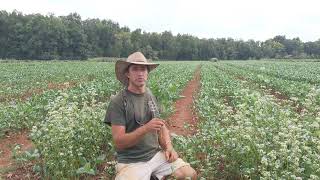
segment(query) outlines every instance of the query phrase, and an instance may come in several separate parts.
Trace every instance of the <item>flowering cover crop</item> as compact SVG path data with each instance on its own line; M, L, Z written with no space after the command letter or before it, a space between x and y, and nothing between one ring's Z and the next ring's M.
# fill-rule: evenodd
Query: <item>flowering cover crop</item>
M186 137L178 136L174 138L175 146L181 154L199 173L201 179L320 179L320 108L319 67L316 62L304 63L273 62L263 61L233 62L202 63L201 72L201 90L195 98L195 108L200 119L197 135ZM121 84L115 79L114 68L114 63L71 63L67 62L62 65L58 63L38 63L1 66L1 77L0 97L6 97L0 104L0 136L8 131L27 129L31 130L31 137L40 156L37 166L44 178L59 179L76 179L99 173L96 167L104 161L109 165L106 171L112 178L114 174L113 161L114 152L110 129L103 121L110 96L116 94L121 88ZM193 73L200 62L161 62L160 66L150 74L148 85L160 102L162 111L161 117L165 117L173 111L172 103L180 97L179 95L188 81L192 79ZM63 83L73 81L77 83L67 88L49 89L48 83ZM16 98L29 89L34 87L42 89L41 93L35 93L23 100ZM41 75L37 77L35 71L39 71Z
M260 86L278 87L271 84L287 79L273 79L269 81L257 80L257 78L272 78L263 74L259 77L260 73L241 68L244 64L237 62L232 64L221 62L203 65L201 83L201 91L195 105L201 120L199 133L193 137L178 137L175 142L184 154L200 171L203 178L242 179L320 179L320 132L319 128L320 122L320 90L317 86L304 82L294 81L301 92L299 96L290 99L290 95L298 95L294 93L288 94L288 98L280 103L276 96L269 94ZM302 111L296 111L291 101L296 101L300 99ZM262 83L257 87L255 83ZM274 89L278 92L282 89ZM296 88L291 86L289 88Z
M44 79L39 78L40 83L39 87L43 88L43 92L38 94L34 94L25 100L13 99L1 103L0 112L0 132L25 129L26 128L31 130L31 137L34 144L40 155L40 159L37 166L41 173L46 178L58 179L69 178L79 178L85 175L93 175L97 173L97 166L102 162L108 161L109 164L113 164L112 161L114 153L111 135L110 127L104 124L103 121L110 95L116 94L121 88L120 83L116 80L114 72L114 63L64 63L64 67L59 64L61 75L55 73L55 76L60 76L49 80L57 83L61 80L69 81L73 79L72 72L77 72L74 78L78 81L75 86L61 89L51 89L46 87L47 79L50 75L44 73L51 73L50 66L46 64L33 64L42 70ZM150 75L150 79L148 83L154 94L159 100L161 104L163 112L162 116L164 117L172 111L172 103L179 98L179 95L185 85L192 77L198 63L188 63L182 64L175 62L163 63L155 70ZM35 75L30 72L26 73L22 67L31 65L29 64L19 64L20 68L22 74L33 74L26 78L30 78ZM6 74L14 75L15 68L6 72ZM23 87L33 87L32 82L24 85ZM23 90L22 86L16 86L16 91ZM52 63L53 68L58 64ZM47 71L40 68L49 68ZM6 93L0 95L6 96Z

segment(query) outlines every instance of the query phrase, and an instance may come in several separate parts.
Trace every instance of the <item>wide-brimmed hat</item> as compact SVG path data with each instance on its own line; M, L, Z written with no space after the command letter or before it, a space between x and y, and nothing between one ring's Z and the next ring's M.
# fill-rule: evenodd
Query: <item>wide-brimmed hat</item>
M120 60L117 61L115 65L115 71L117 79L124 85L128 86L128 79L126 75L124 74L126 73L129 66L129 65L134 64L140 65L144 65L148 66L148 68L149 72L156 68L159 64L155 63L152 63L150 59L149 62L141 52L136 52L130 55L129 55L126 61Z

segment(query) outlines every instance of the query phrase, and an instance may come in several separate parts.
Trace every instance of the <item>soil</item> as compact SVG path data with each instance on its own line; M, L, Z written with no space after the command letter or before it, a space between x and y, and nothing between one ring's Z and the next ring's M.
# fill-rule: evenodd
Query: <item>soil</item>
M202 67L198 66L195 72L193 79L187 83L186 87L183 90L181 94L182 98L181 98L176 101L174 105L175 111L168 119L168 124L170 132L173 133L186 136L195 134L197 131L197 126L198 118L196 114L196 112L194 108L194 99L196 98L198 90L200 89L200 68Z
M21 164L17 164L15 160L13 158L13 150L16 145L20 145L20 148L19 153L30 150L34 148L33 142L29 139L28 135L28 131L24 130L23 131L12 133L7 134L4 138L0 139L0 152L1 150L0 159L0 178L7 179L40 179L40 175L33 172L33 168L34 162L28 162L22 165Z
M34 173L33 168L34 165L31 161L30 163L23 165L25 166L20 166L13 171L14 172L7 173L7 174L3 176L3 178L13 180L19 180L23 179L32 180L40 180L41 178L39 174Z
M23 151L30 150L33 146L32 141L28 138L28 134L27 131L23 131L18 133L12 134L8 134L5 138L1 139L0 140L0 169L9 167L9 166L13 165L12 154L13 148L17 145L19 144L20 146L20 150Z

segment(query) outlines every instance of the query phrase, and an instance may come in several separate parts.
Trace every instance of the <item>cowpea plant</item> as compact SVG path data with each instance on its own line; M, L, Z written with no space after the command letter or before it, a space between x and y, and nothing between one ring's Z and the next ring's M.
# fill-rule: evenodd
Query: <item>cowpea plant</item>
M319 114L315 115L319 109L318 99L319 100L318 88L310 89L309 94L304 101L309 103L309 107L306 103L306 111L302 114L297 113L291 105L278 103L274 96L266 94L247 85L246 81L238 79L230 75L230 71L224 71L219 68L215 68L216 64L208 64L202 68L201 90L196 105L201 119L200 130L195 136L190 138L179 137L176 142L180 150L191 159L199 160L200 162L195 164L196 168L201 172L200 176L206 178L228 178L232 179L236 178L253 179L319 179L320 175L320 158L319 154L320 146L320 138L318 134L319 120Z

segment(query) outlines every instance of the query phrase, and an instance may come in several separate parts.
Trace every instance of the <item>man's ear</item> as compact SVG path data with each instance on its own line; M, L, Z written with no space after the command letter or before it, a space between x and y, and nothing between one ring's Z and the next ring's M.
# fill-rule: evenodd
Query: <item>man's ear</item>
M129 77L128 72L129 71L125 72L125 75L128 79Z

